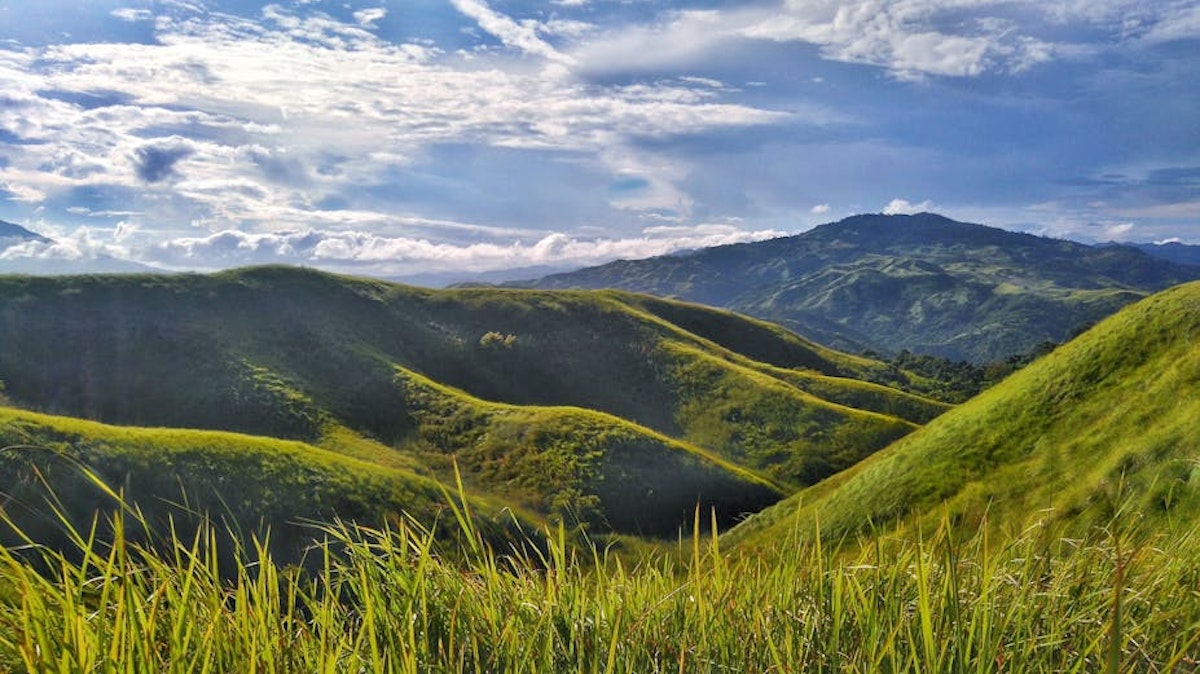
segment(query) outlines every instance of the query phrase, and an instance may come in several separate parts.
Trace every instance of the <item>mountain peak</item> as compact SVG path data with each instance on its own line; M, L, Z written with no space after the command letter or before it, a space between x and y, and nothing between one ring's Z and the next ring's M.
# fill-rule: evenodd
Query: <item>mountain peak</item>
M1036 238L1030 235L1010 231L985 225L958 221L937 213L922 212L914 214L894 214L876 213L855 215L814 228L811 233L818 238L832 236L857 239L868 238L876 244L925 241L931 243L946 243L968 241L984 243L997 243L1001 241L1010 244Z

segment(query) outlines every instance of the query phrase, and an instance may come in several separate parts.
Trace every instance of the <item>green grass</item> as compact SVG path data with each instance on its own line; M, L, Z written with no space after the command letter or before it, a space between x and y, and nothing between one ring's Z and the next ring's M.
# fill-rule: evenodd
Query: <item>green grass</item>
M323 530L326 542L311 552L324 561L309 572L277 564L260 545L246 547L235 575L223 574L212 554L211 529L146 545L118 535L111 545L90 546L86 530L78 533L83 553L72 559L47 549L0 550L0 668L37 672L500 672L990 672L1194 671L1200 651L1199 538L1194 528L1168 540L1136 532L1121 518L1083 538L1061 539L1053 527L1037 527L999 545L982 535L958 540L947 525L918 538L866 538L851 557L824 545L820 539L795 541L788 554L775 561L725 555L716 539L698 534L681 541L677 553L655 555L631 567L603 552L583 557L552 531L545 552L506 556L472 532L468 510L455 508L469 544L465 558L451 563L439 552L437 535L406 519L381 530L334 523ZM112 527L118 534L137 530L138 520L124 517Z
M120 508L113 494L119 491L126 503L136 506L157 530L211 515L238 530L244 543L252 535L272 531L272 550L280 559L295 560L312 540L307 522L330 521L338 517L377 525L404 514L433 526L446 507L443 487L433 479L336 454L304 443L223 432L121 427L0 407L0 483L4 484L3 508L7 516L40 542L63 547L70 527L83 528L99 514ZM476 511L492 522L517 521L495 501L476 497ZM11 532L2 532L0 544L20 543ZM60 522L55 509L67 519Z
M811 531L818 524L831 537L852 536L872 525L887 527L898 521L935 520L947 512L964 530L977 525L988 512L993 525L1018 528L1036 518L1062 519L1084 529L1108 519L1117 501L1132 500L1138 510L1166 522L1193 522L1200 503L1200 352L1200 282L1162 292L1124 310L973 399L847 471L747 520L732 536L748 545L765 544L785 530L798 526Z
M704 450L608 414L579 408L522 406L486 402L399 368L396 376L405 393L417 431L413 442L417 456L449 478L454 460L471 490L492 494L534 511L600 530L652 536L675 536L694 508L715 509L723 526L780 499L783 492L773 483Z

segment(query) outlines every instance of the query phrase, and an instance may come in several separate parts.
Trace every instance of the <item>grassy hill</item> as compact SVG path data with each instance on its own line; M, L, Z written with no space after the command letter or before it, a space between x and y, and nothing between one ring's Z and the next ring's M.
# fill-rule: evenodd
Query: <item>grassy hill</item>
M931 523L946 515L966 529L974 528L984 517L1017 531L1033 518L1066 522L1076 531L1107 522L1121 508L1129 521L1141 517L1168 526L1194 527L1200 507L1200 283L1190 283L1162 292L1127 308L965 404L849 470L752 517L730 533L733 540L762 546L791 531L808 537L819 521L822 532L834 538L916 519Z
M209 275L152 275L0 278L0 376L13 403L30 409L124 425L217 429L303 441L378 464L449 479L447 454L458 455L473 486L549 514L561 514L635 533L676 531L634 507L653 489L662 512L689 513L697 502L721 506L723 522L851 465L944 411L947 405L863 380L888 373L884 364L831 351L769 324L694 305L616 292L465 289L435 291L286 267L262 267ZM552 448L563 463L552 468L529 459Z
M531 284L543 288L617 288L721 306L779 323L826 344L857 351L870 349L883 353L911 351L983 363L1030 351L1043 341L1060 342L1125 305L1151 293L1200 276L1200 268L1154 258L1129 246L1098 247L959 222L926 212L911 216L859 215L815 228L795 236L634 261L620 261L579 271L548 276Z
M173 527L182 539L198 525L201 512L233 530L239 543L249 546L252 534L264 539L269 531L270 551L280 560L297 560L316 535L314 524L339 518L376 526L408 516L431 527L447 517L447 491L431 478L350 458L303 443L224 432L111 426L94 422L0 407L0 480L4 483L3 516L37 543L60 549L72 548L66 525L85 533L96 516L122 509L114 491L138 509L151 529L161 534ZM480 523L494 535L504 532L534 532L533 519L507 512L499 501L473 497L473 511L481 515ZM10 527L0 525L0 543L11 545L23 542ZM132 541L145 531L125 533Z

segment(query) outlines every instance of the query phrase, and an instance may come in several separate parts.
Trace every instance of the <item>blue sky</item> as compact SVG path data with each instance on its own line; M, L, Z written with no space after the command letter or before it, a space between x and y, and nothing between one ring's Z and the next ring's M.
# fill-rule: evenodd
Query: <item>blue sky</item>
M291 0L270 5L230 0L0 0L0 217L56 239L0 249L0 261L28 257L54 264L103 255L170 269L206 269L279 261L378 275L481 271L540 265L573 266L792 233L854 213L932 210L964 220L1086 241L1200 241L1200 3L1189 1L798 0L746 1Z

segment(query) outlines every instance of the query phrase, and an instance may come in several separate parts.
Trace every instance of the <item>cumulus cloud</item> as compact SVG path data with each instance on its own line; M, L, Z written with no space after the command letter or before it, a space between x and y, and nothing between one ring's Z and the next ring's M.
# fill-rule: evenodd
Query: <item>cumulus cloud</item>
M811 207L810 213L819 215L828 213L831 209L830 205L826 203L821 203Z
M904 199L898 198L892 200L884 207L882 212L887 215L910 214L932 211L934 207L933 203L927 200L917 203L912 203Z
M317 11L299 15L277 4L263 8L263 22L184 8L156 18L157 44L94 43L53 45L42 50L0 51L0 78L9 104L0 107L0 127L24 142L20 156L0 170L8 198L36 202L81 186L164 184L185 179L191 187L171 197L180 208L190 198L197 218L226 210L213 187L235 184L234 198L251 196L256 179L297 190L288 194L260 188L262 217L276 200L303 203L311 192L335 193L347 186L370 184L417 160L434 144L459 143L532 150L598 153L629 150L631 138L666 137L717 128L776 124L788 120L791 114L720 101L721 92L701 80L624 86L597 86L547 71L512 71L440 58L438 48L418 43L392 44L353 23L342 23ZM525 49L558 59L551 46L535 36L540 28L499 15L482 2L460 0L459 8ZM71 99L109 91L116 104L84 108ZM362 10L358 22L379 17L378 11Z
M0 261L9 262L30 260L48 262L77 261L86 261L107 258L127 259L130 255L129 249L113 240L112 231L102 228L80 227L70 232L56 232L52 238L34 239L24 241L0 251Z
M383 275L402 274L433 267L480 272L552 263L558 265L582 265L597 264L619 258L642 258L684 249L760 240L784 235L780 230L747 231L728 224L703 224L689 227L654 227L645 229L640 236L625 238L584 238L559 232L548 233L538 239L508 243L448 243L403 236L385 236L365 231L320 231L311 229L262 233L250 233L234 230L221 231L202 237L182 237L158 244L143 253L148 261L176 268L216 268L235 265L277 262L312 264L333 268L352 269Z
M1021 71L1052 57L1052 45L1029 35L1021 34L1014 23L989 12L1003 12L1005 3L984 1L967 3L930 0L860 0L852 2L825 2L790 2L784 15L745 27L742 32L745 36L778 41L802 41L821 46L823 55L832 60L881 66L904 78L917 78L927 75L958 76L976 76L988 71Z

